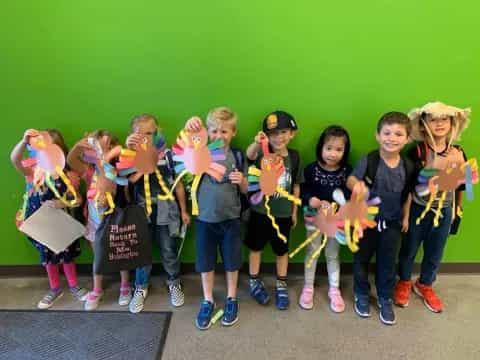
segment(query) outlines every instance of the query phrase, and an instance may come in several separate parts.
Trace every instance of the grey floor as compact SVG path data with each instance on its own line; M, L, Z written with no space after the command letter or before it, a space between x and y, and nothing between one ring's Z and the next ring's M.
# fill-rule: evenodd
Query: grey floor
M428 311L418 297L413 295L408 309L396 309L398 325L387 327L379 322L377 308L372 308L372 318L360 319L353 311L351 277L345 274L342 286L346 301L346 312L334 315L328 308L326 277L319 277L315 295L315 308L310 311L301 310L296 303L302 286L302 277L290 277L291 309L281 312L271 304L263 308L249 298L246 288L246 277L241 277L239 294L240 302L239 322L230 328L225 328L218 322L205 332L195 329L194 322L201 296L200 280L196 274L184 276L184 286L186 294L186 303L182 308L174 309L169 305L167 292L161 277L154 277L151 291L146 304L145 310L173 310L173 315L170 330L168 334L163 359L240 359L244 360L265 359L447 359L480 359L480 275L441 275L435 286L446 307L446 311L441 314L434 314ZM31 278L0 278L0 309L33 309L49 285L44 277ZM108 284L105 298L98 310L117 310L118 283L113 279ZM83 308L68 293L54 305L54 309L65 309L78 310ZM215 295L219 305L223 302L225 286L221 274L218 278ZM267 277L264 282L271 288L274 282L274 277ZM82 285L90 284L89 278L81 277Z

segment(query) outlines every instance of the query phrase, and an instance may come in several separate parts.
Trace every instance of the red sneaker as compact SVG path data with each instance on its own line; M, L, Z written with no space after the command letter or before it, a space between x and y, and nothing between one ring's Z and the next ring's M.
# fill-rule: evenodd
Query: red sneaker
M424 299L424 303L427 308L431 311L437 313L442 312L444 307L441 301L434 291L432 286L423 285L417 280L413 286L414 292L418 295Z
M394 303L398 306L403 307L407 307L409 303L409 298L411 293L412 287L412 282L410 281L405 281L399 280L396 285L396 286L394 290Z

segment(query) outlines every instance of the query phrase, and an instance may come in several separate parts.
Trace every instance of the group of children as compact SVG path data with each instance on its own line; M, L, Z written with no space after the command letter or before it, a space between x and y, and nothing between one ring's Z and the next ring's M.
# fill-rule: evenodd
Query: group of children
M360 159L354 169L348 164L350 137L342 126L329 126L321 133L316 148L316 160L303 169L298 151L288 148L298 129L293 115L283 111L273 111L263 121L263 128L248 147L245 155L230 144L237 133L237 116L231 109L222 107L211 110L206 117L206 127L210 141L222 140L225 158L217 162L226 169L221 181L207 174L202 175L197 191L199 214L195 221L195 270L201 274L203 297L195 322L199 329L209 329L216 307L213 292L218 250L221 255L226 276L227 290L221 323L228 327L238 320L237 286L239 270L242 264L241 251L242 242L249 250L249 293L260 305L266 305L271 297L260 276L261 254L268 242L276 256L275 306L281 311L290 307L287 280L290 230L297 225L298 205L290 199L301 197L303 209L318 209L322 201L334 202L336 188L348 195L349 191L381 197L375 228L366 229L353 260L354 310L361 318L370 316L368 266L372 256L376 257L375 281L380 320L387 325L395 324L394 304L407 307L412 289L423 298L425 304L432 312L441 312L444 306L432 288L452 224L452 212L460 214L462 187L430 202L427 194L417 191L420 171L424 168L444 169L449 163L466 161L464 151L454 144L468 124L469 109L461 109L436 102L428 104L409 113L390 112L383 115L378 122L376 132L378 148ZM151 197L153 211L148 215L154 241L158 242L172 305L181 306L185 301L179 277L180 263L177 254L177 237L181 223L191 224L186 204L186 192L182 182L173 183L176 175L171 154L165 149L166 154L157 166L169 187L175 185L176 201L159 201L157 197L161 190L157 183L150 181L150 194L145 194L143 181L134 175L129 178L130 187L117 186L115 201L143 204ZM78 240L58 255L31 238L30 240L39 251L49 279L50 289L37 306L43 309L49 308L62 294L59 278L59 265L62 264L72 295L84 302L86 311L95 309L103 295L101 274L94 274L93 289L89 292L77 285L74 259L79 253ZM266 152L275 154L283 159L282 170L277 182L278 193L250 204L246 236L242 241L240 234L243 196L249 193L248 165L263 168L262 160ZM31 138L39 134L34 130L27 130L12 152L11 159L16 168L26 176L28 192L26 218L46 202L55 207L64 207L49 187L32 185L34 173L22 165L23 154ZM147 296L152 265L135 269L135 286L132 292L128 270L121 272L119 303L134 313L141 311ZM339 242L331 236L324 247L328 275L330 307L334 313L344 312L345 305L340 289ZM94 169L88 164L81 166L69 155L60 133L55 130L47 130L54 142L63 149L67 157L67 174L77 188L82 178L88 190L95 182ZM307 246L305 257L305 283L299 299L300 308L313 309L316 262L306 265L321 241L320 235ZM133 150L145 136L155 136L160 130L156 119L150 115L141 115L133 119L126 145ZM107 199L88 197L84 205L87 227L87 239L92 242L103 218L97 214L100 205L106 205ZM88 138L96 138L106 153L119 144L117 139L108 131L97 131L82 139L75 147L88 148ZM419 279L413 284L411 278L414 259L423 240L424 252ZM194 116L185 123L185 130L195 133L204 127L201 119ZM417 141L406 157L400 153L411 138ZM399 279L396 284L395 266L400 242ZM310 236L315 229L309 220L306 210L306 233ZM426 207L441 211L440 218ZM60 182L56 185L61 193L64 189ZM417 225L419 216L423 220Z

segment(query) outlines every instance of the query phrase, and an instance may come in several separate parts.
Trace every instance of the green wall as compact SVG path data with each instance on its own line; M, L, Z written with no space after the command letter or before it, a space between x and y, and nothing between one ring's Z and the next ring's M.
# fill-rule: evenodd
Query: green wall
M195 114L203 116L214 106L227 105L238 111L240 132L235 141L237 146L245 147L260 127L261 120L267 112L279 108L294 113L301 128L293 143L307 162L314 158L314 146L321 130L328 124L341 123L351 132L353 148L352 161L374 146L374 130L376 121L382 113L391 110L406 111L434 99L473 109L472 124L463 138L463 145L470 156L478 155L475 139L480 133L480 45L477 26L480 3L474 0L449 0L295 1L188 1L184 2L107 0L99 1L3 1L0 5L0 101L2 113L0 153L4 154L0 179L1 196L0 209L1 214L0 265L37 263L37 254L14 226L14 215L21 202L24 185L10 163L8 155L26 128L56 127L62 130L70 146L87 131L100 128L110 129L123 139L127 134L129 122L134 114L149 112L157 115L170 144L188 116ZM465 205L465 216L460 235L450 239L444 259L449 262L480 262L480 245L475 235L475 225L480 206L478 201ZM183 258L190 263L194 259L193 242L189 237ZM300 225L295 232L295 244L305 236ZM87 250L79 261L88 262L91 255ZM345 250L344 259L351 259Z

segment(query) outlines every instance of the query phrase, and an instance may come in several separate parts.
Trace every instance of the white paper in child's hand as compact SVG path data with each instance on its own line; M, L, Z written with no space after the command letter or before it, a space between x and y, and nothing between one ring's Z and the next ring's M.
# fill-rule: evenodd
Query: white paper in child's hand
M76 220L63 210L54 208L44 203L36 212L23 222L19 229L30 237L44 245L57 254L63 251L74 241L85 234L86 227Z

